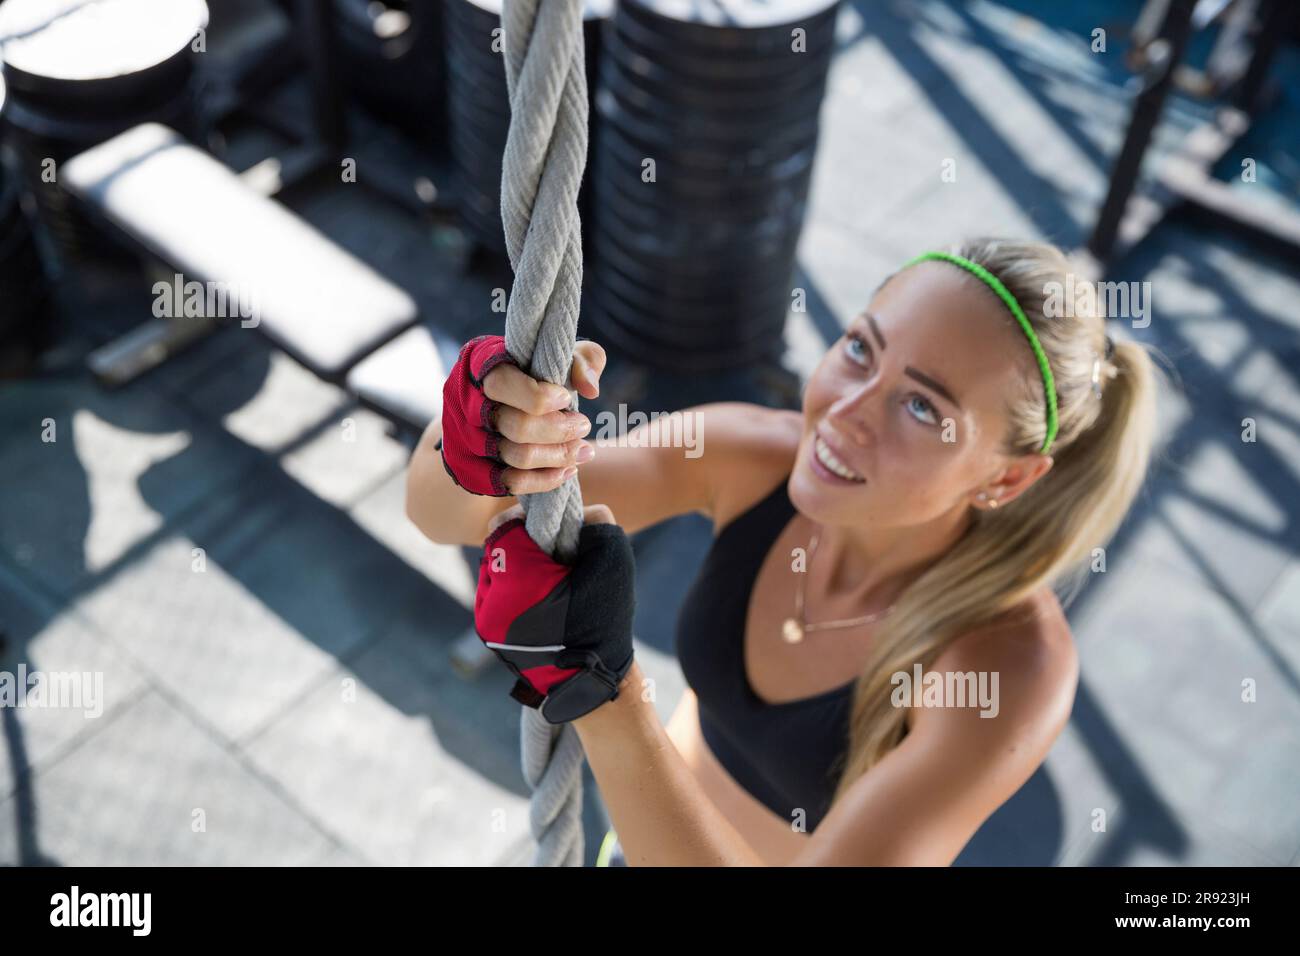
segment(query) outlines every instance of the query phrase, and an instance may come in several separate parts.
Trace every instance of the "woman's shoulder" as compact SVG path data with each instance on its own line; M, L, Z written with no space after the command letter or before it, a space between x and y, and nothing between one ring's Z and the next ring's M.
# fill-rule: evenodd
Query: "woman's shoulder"
M787 478L796 456L802 433L802 416L800 412L741 402L717 402L696 407L704 424L704 456L710 459L708 472L712 491L711 517L716 531L764 498Z
M1077 686L1079 667L1077 650L1068 621L1052 588L1045 586L994 620L955 639L936 659L931 669L941 674L956 673L981 675L996 694L996 736L1031 760L1041 761L1069 720ZM928 716L922 708L910 722L918 726Z

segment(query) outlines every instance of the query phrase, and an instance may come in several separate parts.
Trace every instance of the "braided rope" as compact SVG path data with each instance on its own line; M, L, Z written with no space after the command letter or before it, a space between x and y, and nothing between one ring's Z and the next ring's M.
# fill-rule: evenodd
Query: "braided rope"
M588 108L582 23L583 0L506 0L502 13L506 78L512 114L503 158L501 206L505 240L514 275L506 316L505 339L508 351L534 378L568 387L580 304L582 277L582 251L577 196L586 164ZM583 846L581 822L583 750L572 726L550 726L535 709L524 707L521 718L522 768L532 792L530 826L538 845L534 866L581 866ZM576 476L550 492L522 495L526 529L537 545L567 564L574 557L583 520L582 494ZM578 408L578 396L570 389L572 411Z

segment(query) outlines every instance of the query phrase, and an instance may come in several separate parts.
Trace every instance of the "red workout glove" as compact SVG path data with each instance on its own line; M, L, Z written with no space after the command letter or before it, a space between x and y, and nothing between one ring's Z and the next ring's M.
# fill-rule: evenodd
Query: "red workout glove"
M493 429L492 413L499 403L487 398L482 391L482 379L501 362L519 365L507 352L503 336L484 334L469 340L463 347L443 387L442 437L440 447L444 468L458 486L475 494L490 496L505 496L509 493L500 476L508 466L497 457L500 434Z
M520 517L501 524L485 541L475 605L475 627L480 637L518 677L510 696L538 710L550 724L574 721L615 697L633 659L632 629L635 603L633 552L624 530L616 524L589 524L581 529L575 563L570 567L555 561L531 540Z

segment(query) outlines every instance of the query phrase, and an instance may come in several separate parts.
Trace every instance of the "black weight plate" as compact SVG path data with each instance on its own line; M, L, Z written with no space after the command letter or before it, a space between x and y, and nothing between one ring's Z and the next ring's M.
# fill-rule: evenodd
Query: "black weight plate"
M758 317L732 316L726 321L705 322L695 326L675 327L665 326L656 314L625 310L622 304L601 293L593 296L585 313L603 325L607 323L616 327L615 335L619 341L636 341L647 347L673 355L693 354L697 356L709 355L750 354L763 347L768 339L781 336L784 316L779 319L773 315ZM597 341L607 338L610 334L603 326Z
M668 162L680 178L715 180L720 177L734 177L740 180L758 182L770 178L772 170L796 168L816 149L817 141L793 143L773 142L730 145L684 143L676 138L653 138L646 127L631 120L625 110L611 116L612 111L598 114L610 141L606 147L619 154L622 161L634 163L634 168L641 168L643 159L654 158L656 166Z
M662 287L679 290L683 298L700 298L719 283L719 276L756 276L759 283L781 272L796 255L798 242L796 236L786 245L761 256L737 253L728 257L694 257L684 254L677 257L653 257L628 250L611 236L608 229L595 228L593 224L589 251L594 265L606 264L651 292Z
M643 183L635 172L628 173L602 161L588 165L590 177L605 202L618 203L626 216L658 221L680 219L723 218L741 224L758 222L764 218L807 203L810 189L807 181L763 190L754 189L743 192L724 182L716 184L713 190L679 188L666 174L655 183Z
M636 112L660 117L669 123L677 113L684 111L719 122L748 128L786 125L798 122L819 113L825 90L823 78L815 77L806 91L785 96L775 101L770 98L758 99L751 94L726 92L713 88L693 87L684 83L657 86L646 78L624 70L612 59L602 63L600 86L609 90L617 99Z
M768 279L763 287L737 292L731 275L713 276L707 284L693 278L688 286L669 273L661 271L651 276L630 276L622 266L617 249L594 250L591 267L593 279L598 275L603 284L618 289L623 298L633 302L650 303L663 301L680 303L689 307L738 301L753 303L788 297L789 278L783 281ZM792 268L788 259L784 266L772 266L767 274L778 277L783 270ZM761 270L755 269L745 274L756 275Z
M455 58L458 63L466 67L476 75L500 77L501 83L505 83L504 55L492 49L493 39L490 33L480 33L457 30L450 32L444 44L446 56Z
M504 96L499 100L490 96L489 92L481 89L477 91L457 85L448 89L448 108L458 108L462 116L471 118L474 125L485 128L493 127L508 128L511 116L507 107L503 109Z
M691 268L698 260L711 261L726 253L733 261L746 262L756 259L778 260L797 244L801 223L776 224L765 232L730 228L705 231L686 223L684 227L652 229L602 210L592 218L593 234L613 243L634 261L642 261L655 268L679 264L676 271L685 274L710 272L703 266Z
M631 111L606 88L597 89L595 104L598 115L615 125L632 141L659 147L669 146L706 153L726 152L739 147L773 157L785 156L814 144L819 126L819 113L814 110L803 123L772 126L756 136L740 131L719 129L708 133L708 141L683 143L683 132L673 124L679 122L678 118L654 120ZM694 136L700 137L702 129L695 129ZM730 133L730 138L723 138L723 133Z
M681 262L659 263L634 257L597 233L588 238L590 268L593 276L617 275L635 291L640 298L649 300L658 293L669 295L673 300L688 303L715 302L728 297L727 288L738 282L753 281L755 296L785 287L790 281L789 274L796 257L794 247L780 255L729 264L713 263L710 270L683 270Z
M499 77L501 85L505 84L503 55L492 51L492 36L473 33L462 34L458 32L448 37L444 47L446 57L457 64L458 68L474 76L483 77Z
M480 24L489 23L493 25L499 25L501 13L501 1L491 2L491 0L445 0L444 7L444 16L448 19L454 19L460 22L474 24Z
M637 15L647 22L661 24L665 29L678 27L690 29L706 26L720 35L735 35L743 42L746 35L776 31L781 32L796 24L834 19L838 13L839 0L727 0L721 3L702 3L697 0L624 0L619 6L619 11Z
M744 230L724 224L710 230L689 222L676 228L666 225L652 230L618 215L600 214L595 223L630 253L669 262L677 261L684 257L717 256L729 251L738 259L775 255L797 236L800 226L793 221L785 222L776 221L758 228Z
M503 148L509 126L509 117L504 118L460 97L452 96L448 102L448 114L453 117L456 125L471 128L480 140L487 143L499 143Z
M471 125L460 121L453 117L449 133L451 150L457 161L476 171L480 170L495 175L499 178L502 165L503 148L484 139L482 133Z
M824 76L829 66L829 59L810 60L802 64L801 69L786 73L750 69L747 73L718 63L712 72L706 70L707 63L702 60L698 62L684 61L636 47L614 29L609 29L603 37L603 55L617 62L622 69L660 85L688 84L698 88L718 89L733 94L751 93L756 101L777 99L804 89L809 85L810 77Z
M803 83L772 92L752 84L737 86L680 77L657 69L636 69L612 56L602 59L600 83L618 82L619 88L631 88L651 102L685 106L708 114L743 115L764 111L793 109L792 103L803 110L819 106L826 88L826 73L809 72Z
M606 320L603 325L599 318L592 322L591 329L615 351L631 357L636 363L674 374L699 374L722 373L772 361L781 353L779 348L772 352L770 343L763 343L759 347L746 350L732 349L723 353L699 351L683 352L658 348L640 341Z
M639 268L642 275L650 277L661 273L679 277L681 282L704 281L710 277L731 271L774 268L795 254L798 246L798 233L761 242L737 240L718 245L703 245L694 241L689 243L673 242L650 234L629 229L607 216L597 216L592 218L590 232L597 249L608 258L630 263L629 268Z
M647 52L628 44L625 39L611 31L604 49L605 56L630 76L655 88L685 86L702 91L717 92L733 98L747 97L755 104L779 102L825 84L829 61L810 62L802 69L784 74L768 70L752 70L747 73L738 71L732 64L714 64L712 72L704 70L704 64L685 64Z
M506 249L502 223L500 217L485 213L474 207L462 207L459 211L465 230L481 244L497 251L504 253Z
M810 169L816 143L803 144L801 148L780 151L758 148L742 151L686 149L675 143L648 143L637 139L635 130L630 131L622 124L603 116L598 135L601 139L600 150L606 151L629 169L640 170L644 159L654 157L657 179L660 165L666 165L672 172L675 180L712 183L731 178L740 186L755 185L793 174L801 174L805 166Z
M735 281L720 284L707 295L682 295L665 288L655 292L650 291L623 276L607 262L597 265L593 278L599 285L630 305L643 309L656 310L678 324L687 324L718 310L761 311L772 307L775 302L789 302L790 293L785 287L789 281L769 283L764 288L749 288ZM793 273L793 262L789 265Z
M692 247L680 250L669 249L666 255L648 254L616 239L606 223L592 224L590 250L593 262L602 267L606 265L650 292L672 290L683 299L704 299L733 281L744 281L757 288L778 284L786 280L776 278L797 255L798 235L760 251L740 244L721 250L719 255L701 256Z
M499 60L494 63L477 63L467 59L465 54L448 49L445 54L448 88L457 90L462 95L480 102L483 107L508 115L509 111L509 97L504 73L500 72L501 64Z
M485 82L476 84L471 77L462 77L454 80L448 84L448 99L489 116L496 122L508 124L511 114L507 93L503 84L496 86Z
M503 6L503 0L447 0L447 7L459 4L468 9L473 15L487 17L500 17ZM584 0L582 15L584 21L604 19L612 15L615 5L614 0Z
M725 314L720 310L708 320L682 325L665 323L661 314L630 308L598 287L591 297L589 313L597 313L611 320L623 332L651 346L675 352L728 352L734 349L745 351L782 331L788 310L776 309L767 313Z
M597 92L599 114L606 117L626 116L624 123L634 123L645 126L647 135L662 135L665 141L700 142L704 148L723 148L744 147L771 142L810 142L815 140L820 126L819 110L803 108L796 114L762 116L751 114L747 117L736 113L725 115L692 109L668 108L662 103L651 103L626 96L614 84L605 84Z
M656 180L652 183L642 181L641 167L607 149L598 147L589 168L611 199L624 198L639 205L669 212L684 208L735 209L739 218L752 218L757 209L807 200L810 188L812 160L792 169L792 175L732 180L721 176L685 175L672 163L659 163L656 168Z
M720 269L746 268L753 263L779 259L786 255L792 255L798 241L798 234L774 237L761 241L733 241L718 245L706 245L693 241L689 246L665 241L645 233L635 234L604 217L597 216L592 233L598 243L612 243L633 259L644 261L650 269L672 267L686 274L707 274Z
M760 218L765 212L788 207L807 198L811 178L812 162L808 161L790 170L797 175L753 177L733 180L721 175L683 174L682 169L670 160L656 159L654 181L643 180L642 165L635 156L621 155L603 143L595 149L594 161L589 167L593 175L607 185L611 197L624 198L650 212L673 214L683 210L687 216L704 214L728 216L744 221Z
M505 130L509 127L510 117L508 113L504 114L498 111L495 104L491 104L483 98L475 98L469 95L459 95L459 90L451 90L448 99L448 109L485 134L494 129Z
M804 76L825 71L833 56L833 44L826 44L823 49L810 49L803 53L788 52L758 59L743 59L695 50L650 36L625 19L616 18L604 38L608 49L618 48L618 58L640 72L646 72L645 61L664 73L707 83L753 84L761 89L783 90L802 85Z
M712 351L751 347L756 342L783 329L788 309L775 305L768 311L743 313L718 310L702 321L679 323L665 322L661 314L650 309L631 307L595 282L586 298L585 314L600 313L616 323L622 330L656 346L684 350L698 349Z
M597 187L596 200L598 206L597 223L614 237L624 248L639 255L654 256L671 261L684 254L701 255L707 250L714 254L726 246L743 252L745 256L772 254L782 247L783 240L800 231L802 221L795 210L784 217L774 217L757 224L734 224L722 222L712 229L700 221L664 220L653 229L632 218L624 210L608 211L614 204Z
M621 13L611 22L612 32L616 32L636 50L668 69L692 72L709 68L730 67L722 76L784 75L802 68L799 61L830 60L837 49L834 21L798 24L763 36L748 31L738 34L740 42L716 43L720 30L691 24L687 29L665 29L659 24L648 24L633 13ZM796 26L805 31L797 42L793 31Z
M622 8L613 21L616 29L649 51L679 51L682 56L693 59L724 59L739 63L767 62L780 64L790 57L828 57L833 55L835 42L835 23L833 18L797 23L770 32L750 31L728 31L697 23L683 24L677 21L657 19L647 20L633 3ZM798 52L793 31L797 27L805 30Z
M807 214L807 201L769 209L754 208L752 217L742 219L738 214L725 212L722 208L712 204L702 211L649 209L612 198L604 184L594 180L596 193L602 206L602 218L615 228L655 235L667 245L698 246L710 247L729 242L745 244L761 242L764 238L799 230Z
M774 212L760 219L744 222L718 217L650 216L615 202L608 205L603 216L611 227L653 235L669 247L696 248L713 248L727 244L756 245L799 230L806 214L806 203Z

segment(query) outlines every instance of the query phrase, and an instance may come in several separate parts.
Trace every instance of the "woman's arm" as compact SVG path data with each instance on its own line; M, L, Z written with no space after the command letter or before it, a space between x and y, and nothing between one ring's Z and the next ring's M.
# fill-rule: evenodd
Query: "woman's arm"
M763 866L763 862L703 791L667 734L652 703L642 699L643 675L635 661L620 686L619 697L574 722L628 862L632 865L677 866Z
M1067 720L1078 674L1074 653L1038 622L969 636L951 647L935 664L935 671L999 673L997 717L981 717L978 708L921 709L906 739L854 783L832 808L791 865L950 865L982 823L1032 776ZM634 865L763 865L763 861L705 795L664 731L653 705L641 699L639 670L632 668L620 697L575 722L628 862Z
M764 479L765 471L752 466L755 461L788 457L788 441L773 424L783 413L758 406L723 401L682 409L677 420L661 417L630 430L625 436L605 435L602 420L595 418L587 438L595 447L595 458L579 466L578 475L585 504L608 504L628 535L672 517L692 512L714 516L716 494L746 494L745 486ZM518 502L516 496L490 497L471 494L455 484L444 468L436 443L441 436L441 422L436 419L425 431L407 469L407 516L429 539L442 544L482 545L489 519ZM692 447L684 446L687 435Z

